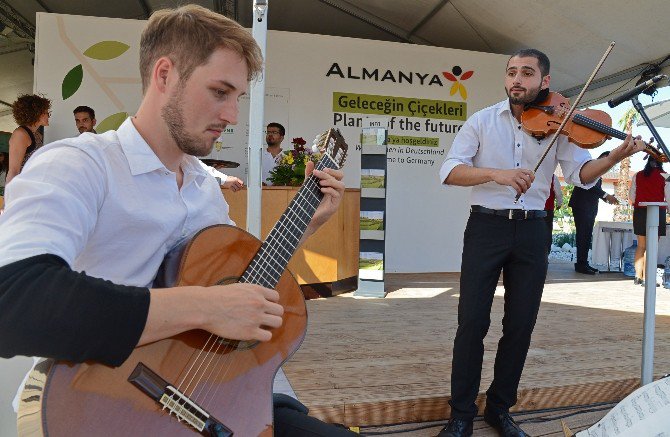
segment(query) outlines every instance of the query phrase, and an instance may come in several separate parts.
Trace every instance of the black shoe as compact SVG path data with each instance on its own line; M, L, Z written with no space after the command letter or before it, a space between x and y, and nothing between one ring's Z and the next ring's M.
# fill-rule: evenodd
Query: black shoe
M600 270L593 267L587 264L586 267L590 270L597 274L600 273Z
M574 266L576 272L589 275L595 275L597 270L591 268L586 264L581 264L575 263Z
M514 421L509 413L495 413L487 407L484 413L484 421L499 432L502 437L529 437Z
M473 432L473 421L471 420L452 418L444 428L439 432L438 437L467 437L472 436Z

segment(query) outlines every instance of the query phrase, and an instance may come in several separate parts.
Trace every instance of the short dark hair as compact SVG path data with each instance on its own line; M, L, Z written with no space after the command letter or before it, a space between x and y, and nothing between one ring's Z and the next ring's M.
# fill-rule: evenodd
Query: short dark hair
M95 119L95 112L91 107L85 106L79 106L74 109L73 114L79 113L80 112L84 112L88 113L91 119Z
M548 75L550 71L550 62L548 56L544 53L536 49L528 48L524 48L526 49L521 49L511 55L507 62L514 57L531 57L537 59L542 78L543 77Z
M278 123L274 122L267 124L267 128L274 127L278 129L279 129L281 136L285 136L285 130L284 126Z

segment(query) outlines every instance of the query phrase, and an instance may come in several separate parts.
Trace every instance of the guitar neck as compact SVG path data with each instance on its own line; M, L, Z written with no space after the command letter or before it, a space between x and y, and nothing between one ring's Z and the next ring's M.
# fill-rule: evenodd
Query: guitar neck
M576 124L584 126L611 137L623 140L627 137L627 134L621 131L615 129L607 125L601 123L597 121L591 119L580 114L575 114L572 121Z
M268 288L274 288L285 270L318 206L324 196L320 190L319 179L312 175L307 179L271 231L268 236L240 279L241 282L258 284ZM338 167L331 157L325 154L321 160L316 164L315 169L322 170L326 168L337 169Z

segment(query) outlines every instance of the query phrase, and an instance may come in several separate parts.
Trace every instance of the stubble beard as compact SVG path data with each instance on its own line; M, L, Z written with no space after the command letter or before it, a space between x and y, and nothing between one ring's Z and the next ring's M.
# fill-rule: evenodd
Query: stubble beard
M541 89L540 85L537 88L531 89L526 88L526 92L525 97L516 97L512 96L510 91L505 88L507 96L508 96L510 104L515 105L524 105L533 102L537 97Z
M182 105L182 94L180 90L170 97L167 103L161 110L161 115L168 128L169 133L180 150L186 154L193 156L200 157L206 156L210 154L213 148L214 140L208 145L207 142L197 138L187 132L184 127L184 117L181 109Z

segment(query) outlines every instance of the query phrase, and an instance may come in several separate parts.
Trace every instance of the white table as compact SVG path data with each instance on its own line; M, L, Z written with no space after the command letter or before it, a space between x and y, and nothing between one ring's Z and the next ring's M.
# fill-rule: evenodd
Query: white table
M633 226L632 222L624 222L598 221L594 227L592 245L592 254L591 263L598 265L606 265L608 260L608 251L611 237L611 262L616 265L621 259L623 250L631 246L634 239L636 239L633 233ZM669 237L660 237L657 260L657 264L663 264L665 260L670 254L670 230L666 224L666 232Z

